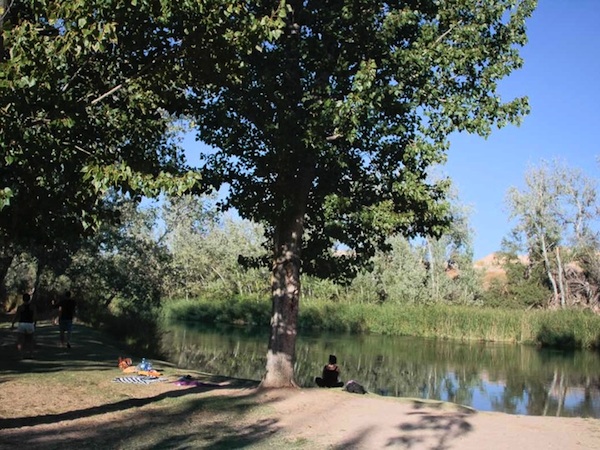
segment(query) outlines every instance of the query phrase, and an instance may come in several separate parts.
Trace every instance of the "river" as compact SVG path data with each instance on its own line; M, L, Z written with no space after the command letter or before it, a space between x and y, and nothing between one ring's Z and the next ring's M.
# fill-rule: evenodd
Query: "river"
M600 355L595 351L561 351L517 345L473 342L464 343L454 341L373 335L301 333L297 340L295 369L296 381L303 387L314 387L314 377L319 375L330 353L337 356L343 380L357 380L370 392L381 395L449 401L472 407L482 411L497 411L511 414L586 417L600 418ZM169 360L180 367L237 378L260 380L264 372L269 332L229 327L217 329L178 323L169 325L161 342L162 350Z

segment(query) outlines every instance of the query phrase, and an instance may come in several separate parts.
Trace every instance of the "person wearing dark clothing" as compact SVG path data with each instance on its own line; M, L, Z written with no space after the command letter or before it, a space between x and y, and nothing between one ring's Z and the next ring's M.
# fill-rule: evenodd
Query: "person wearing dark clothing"
M316 377L315 380L316 384L320 387L340 387L345 386L343 382L339 380L339 368L337 364L337 359L335 355L329 355L329 360L328 364L323 367L322 377Z
M30 303L31 298L30 294L26 293L22 296L23 303L17 309L10 328L13 329L15 322L19 322L17 330L18 334L17 347L20 353L27 347L29 351L29 355L31 356L33 352L36 317L36 307Z
M73 322L76 306L76 302L70 291L66 291L64 297L58 304L59 313L58 314L58 321L60 333L60 341L62 346L65 346L65 336L66 338L66 347L71 349L71 338Z

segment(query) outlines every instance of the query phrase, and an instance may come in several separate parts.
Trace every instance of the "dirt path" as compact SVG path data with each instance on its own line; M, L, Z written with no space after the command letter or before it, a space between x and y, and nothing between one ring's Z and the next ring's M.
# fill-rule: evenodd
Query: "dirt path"
M39 328L38 347L33 360L19 360L12 346L14 337L5 324L0 325L0 448L56 449L68 447L120 449L153 448L168 449L291 448L314 449L486 449L600 449L600 420L521 416L493 413L481 413L455 405L345 393L341 389L257 390L256 382L215 377L197 372L182 371L165 363L156 362L162 369L167 380L147 385L136 385L113 382L114 378L124 375L116 368L119 346L93 330L78 326L71 351L57 347L55 328L47 324ZM199 382L194 386L179 386L174 382L184 374L190 374Z
M325 392L311 389L284 396L274 403L282 427L296 439L311 440L318 436L318 448L355 449L376 449L391 448L414 449L538 449L600 449L600 420L514 416L497 413L479 413L468 409L441 403L426 403L373 396L361 396L340 392ZM277 392L264 395L278 397Z

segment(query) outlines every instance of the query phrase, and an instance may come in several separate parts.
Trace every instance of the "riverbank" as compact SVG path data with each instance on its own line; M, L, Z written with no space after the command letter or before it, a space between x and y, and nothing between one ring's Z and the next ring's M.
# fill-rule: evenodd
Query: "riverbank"
M594 419L518 416L495 413L480 413L454 404L382 397L372 394L363 396L344 392L340 389L259 390L257 381L227 379L199 372L190 372L160 361L154 361L155 367L162 369L165 381L145 385L118 383L112 380L123 375L117 367L118 356L138 357L124 354L118 343L95 331L80 325L76 326L73 347L69 350L57 346L57 328L45 322L39 328L37 349L33 359L19 359L14 348L14 335L4 322L0 327L0 393L0 448L58 449L67 446L103 449L190 448L228 449L235 448L369 449L386 448L437 449L508 449L516 446L534 449L591 449L600 447L600 421ZM182 375L191 375L198 383L181 387L175 383Z

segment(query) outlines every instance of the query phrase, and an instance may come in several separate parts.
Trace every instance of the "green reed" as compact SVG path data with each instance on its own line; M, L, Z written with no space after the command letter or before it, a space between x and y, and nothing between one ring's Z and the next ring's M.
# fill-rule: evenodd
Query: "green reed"
M492 309L470 306L435 305L431 306L387 304L343 303L321 300L310 300L300 306L299 329L345 332L357 332L448 339L520 343L565 348L600 348L600 317L587 311L567 310L561 311ZM252 297L236 297L225 300L211 299L169 302L165 307L166 317L175 320L195 321L208 324L217 323L231 323L269 326L271 308L269 300Z

